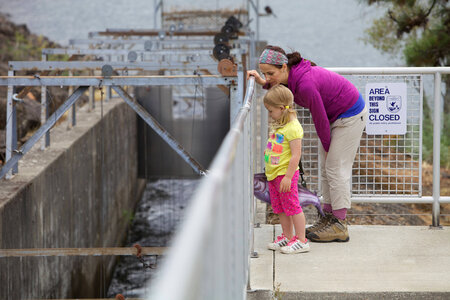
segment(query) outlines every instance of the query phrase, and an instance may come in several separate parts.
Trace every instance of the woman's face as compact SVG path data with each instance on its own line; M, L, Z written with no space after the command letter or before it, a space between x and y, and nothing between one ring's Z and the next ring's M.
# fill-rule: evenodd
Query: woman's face
M286 63L280 68L279 68L273 65L267 64L259 64L259 67L267 82L268 83L272 86L276 85L277 84L287 84L288 82L288 76L289 74Z

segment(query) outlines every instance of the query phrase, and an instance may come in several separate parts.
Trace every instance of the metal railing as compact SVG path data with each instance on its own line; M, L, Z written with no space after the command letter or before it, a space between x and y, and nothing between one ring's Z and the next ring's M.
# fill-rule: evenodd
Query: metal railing
M160 275L151 285L152 289L148 299L244 299L246 279L248 275L248 261L250 244L253 238L251 221L252 201L250 178L253 169L251 165L252 145L246 138L253 130L248 122L248 112L251 106L254 84L253 79L246 94L245 103L213 162L209 176L205 177L193 198L184 223L181 225ZM331 70L346 75L414 75L433 74L434 78L433 177L433 197L425 197L418 193L413 195L379 194L352 197L354 202L386 203L433 203L433 226L439 226L439 203L450 203L450 197L440 197L440 179L439 166L440 148L441 74L450 74L450 68L335 68ZM414 109L422 105L422 82L420 87ZM318 147L310 146L310 152ZM415 125L421 125L422 118ZM422 113L421 107L417 110Z
M365 84L374 82L381 83L404 82L407 86L408 109L407 116L407 132L403 135L371 135L364 133L358 153L353 167L354 173L352 180L352 202L357 203L428 203L433 205L432 214L433 226L439 226L440 203L450 203L450 197L440 195L440 151L442 99L441 84L441 74L450 74L450 67L425 67L353 68L327 68L331 70L345 76L354 84L365 98ZM423 75L434 75L433 111L433 196L422 196L422 107L424 94ZM302 161L308 177L309 188L320 192L320 180L318 148L319 142L308 110L300 108L299 113L300 122L304 126L305 134L303 141Z
M249 250L250 242L253 237L251 219L254 210L253 205L252 187L254 146L251 138L254 131L253 120L255 106L253 98L255 86L255 82L252 77L248 82L244 103L233 122L231 127L211 165L208 175L202 179L199 187L193 197L189 209L186 213L185 222L181 224L160 274L151 285L151 293L147 299L245 299L249 265ZM235 90L230 97L231 103L239 103L239 99L235 98L240 94Z

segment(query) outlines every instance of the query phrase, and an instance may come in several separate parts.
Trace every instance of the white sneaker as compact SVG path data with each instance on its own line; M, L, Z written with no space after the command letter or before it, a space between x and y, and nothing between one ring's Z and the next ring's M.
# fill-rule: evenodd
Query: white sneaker
M280 251L285 254L291 254L305 252L309 252L310 248L307 238L305 242L305 243L300 242L300 241L297 236L294 236L288 243L285 247L281 247Z
M268 244L268 246L267 246L269 250L278 250L282 247L287 245L289 241L285 236L283 233L275 239L274 242Z

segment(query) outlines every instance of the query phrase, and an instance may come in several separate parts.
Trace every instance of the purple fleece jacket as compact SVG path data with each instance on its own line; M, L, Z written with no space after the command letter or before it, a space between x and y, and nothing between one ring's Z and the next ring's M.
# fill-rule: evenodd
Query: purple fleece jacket
M288 79L288 87L294 95L294 100L296 104L309 109L319 137L325 150L329 151L331 139L330 124L334 122L339 116L353 106L359 98L359 92L352 83L342 76L318 66L311 67L310 62L304 59L299 63L291 68Z

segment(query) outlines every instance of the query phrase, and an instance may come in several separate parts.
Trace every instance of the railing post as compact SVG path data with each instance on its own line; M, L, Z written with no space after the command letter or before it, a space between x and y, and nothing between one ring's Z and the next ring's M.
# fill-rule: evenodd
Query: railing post
M68 115L69 115L68 129L72 128L72 127L76 126L76 104L75 102L72 106ZM73 86L69 86L68 91L69 96L73 94L74 88ZM73 72L71 71L69 71L69 76L73 76Z
M441 128L440 129L441 118L441 73L437 71L434 75L434 101L433 124L433 187L432 224L433 227L439 227L440 205L440 150Z
M6 119L6 152L5 163L12 158L12 152L17 149L17 128L16 109L15 104L13 98L15 91L15 87L9 84L7 91L7 96ZM13 173L17 173L18 169L17 164L13 169L6 174L6 178L9 179L12 177ZM8 71L8 76L14 76L14 71Z
M45 124L48 118L49 114L49 107L47 99L47 90L46 86L42 85L41 88L41 124ZM41 141L41 150L43 150L50 145L50 132L46 132L46 133L42 140ZM47 61L47 54L42 54L42 61Z
M95 109L95 91L93 86L89 86L89 90L88 88L89 94L88 92L89 98L89 110L92 111ZM90 75L92 76L94 75L92 71L89 71Z
M245 78L241 67L238 71L238 75L237 80L238 82L230 87L230 124L232 124L239 112L239 111L243 104L243 97L244 93L243 88L244 83L243 81Z

